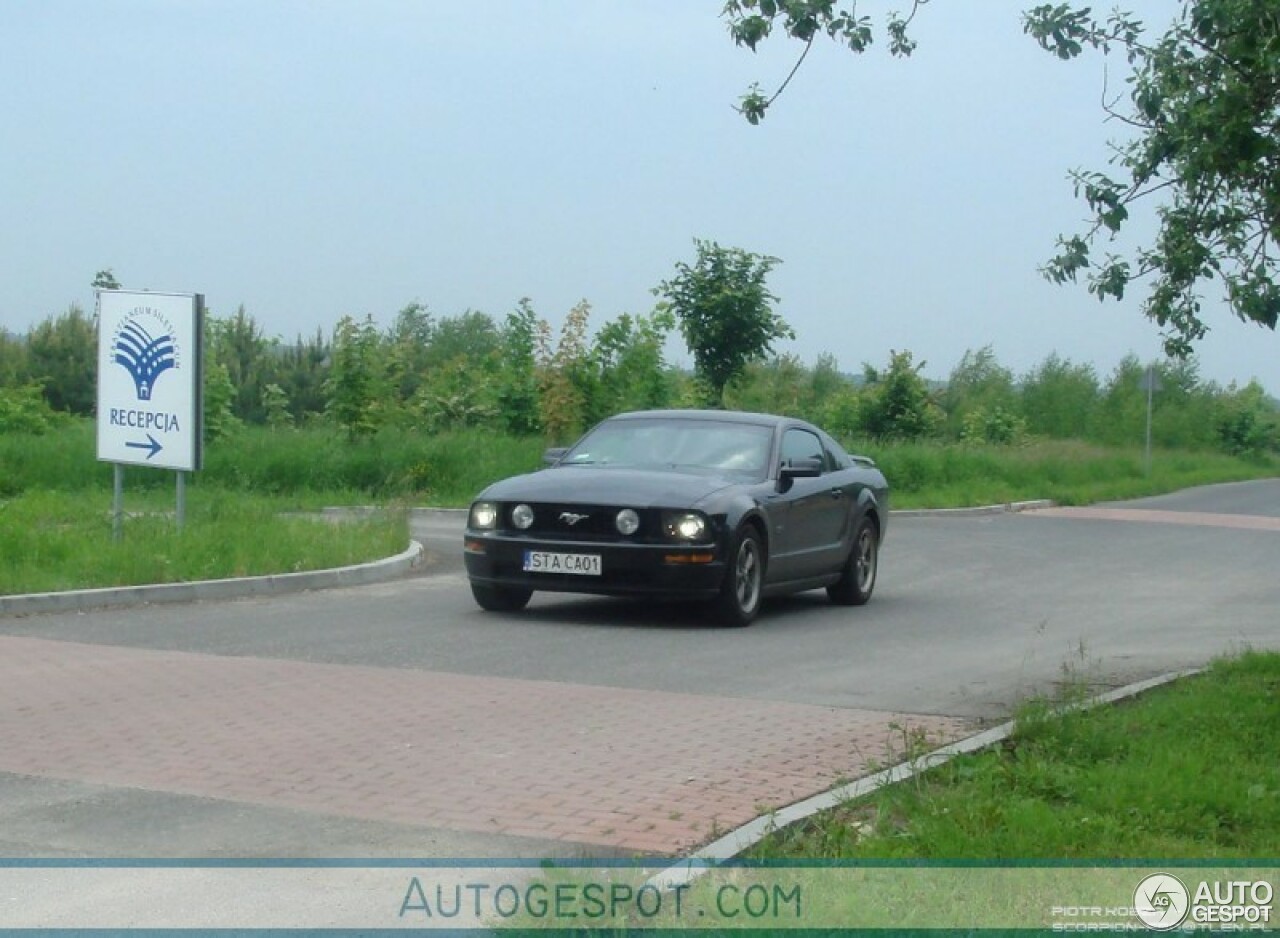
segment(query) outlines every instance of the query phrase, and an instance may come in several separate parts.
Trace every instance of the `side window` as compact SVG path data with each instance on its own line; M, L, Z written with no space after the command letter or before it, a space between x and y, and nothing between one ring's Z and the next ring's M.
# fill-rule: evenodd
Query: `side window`
M838 443L828 436L823 435L822 439L827 455L827 466L829 471L851 468L851 459Z
M828 462L820 440L814 433L801 429L790 429L785 432L782 443L781 457L784 465L803 459L816 459L826 472Z

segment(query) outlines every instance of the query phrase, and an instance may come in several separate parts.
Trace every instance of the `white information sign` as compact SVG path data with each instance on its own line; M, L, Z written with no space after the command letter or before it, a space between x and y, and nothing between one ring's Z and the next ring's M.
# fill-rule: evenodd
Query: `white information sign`
M203 297L198 294L178 294L100 289L97 302L99 336L98 349L97 452L99 461L150 466L192 472L200 468L202 451L202 339Z

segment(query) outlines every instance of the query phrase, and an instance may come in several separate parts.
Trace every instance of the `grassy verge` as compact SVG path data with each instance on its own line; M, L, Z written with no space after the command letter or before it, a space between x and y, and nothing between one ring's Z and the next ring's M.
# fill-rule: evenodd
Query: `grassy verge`
M129 496L121 542L111 541L110 491L58 492L32 491L0 504L0 594L185 581L320 569L383 558L403 551L409 539L404 512L390 512L383 516L337 523L281 513L284 508L298 507L294 502L204 487L189 493L184 531L175 531L172 492Z
M450 507L465 506L482 487L501 478L539 468L545 440L480 432L459 432L431 435L390 428L354 443L330 429L283 430L247 426L207 447L205 468L193 478L193 485L305 499L309 493L347 492L359 501L409 500L414 503ZM957 507L1041 498L1076 504L1162 493L1191 486L1279 475L1280 461L1274 458L1251 461L1213 453L1156 450L1149 475L1140 449L1118 450L1072 441L1042 441L1015 447L978 446L932 443L876 445L847 440L849 449L875 457L891 483L894 507ZM35 487L70 491L111 487L111 467L95 461L93 425L83 420L46 436L0 435L0 499ZM126 475L129 492L172 488L172 473L130 468Z
M1275 858L1280 850L1280 654L1255 652L1214 663L1206 673L1156 690L1118 706L1056 714L1041 704L1029 705L1019 714L1016 732L1003 748L961 757L913 779L770 836L749 854L751 859L858 859L933 860L961 858L995 860L1163 858L1171 859Z
M969 446L934 444L900 444L864 447L860 450L875 459L890 481L894 508L963 507L1045 498L1070 505L1154 495L1200 485L1270 477L1280 474L1280 462L1274 459L1247 460L1209 452L1155 450L1148 474L1141 449L1114 449L1073 441L1043 441L1016 447Z

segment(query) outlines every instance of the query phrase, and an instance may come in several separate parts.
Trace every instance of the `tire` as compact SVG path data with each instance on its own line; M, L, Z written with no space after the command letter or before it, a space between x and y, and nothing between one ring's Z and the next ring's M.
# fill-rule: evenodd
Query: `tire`
M828 597L832 602L840 605L859 606L869 602L874 589L878 568L879 533L874 521L864 516L856 526L849 555L844 564L840 580L827 588Z
M514 612L523 609L529 601L533 591L526 588L493 586L477 584L473 582L471 588L475 600L480 607L487 611L500 612Z
M727 626L738 627L749 625L755 618L760 608L766 558L760 539L754 528L747 526L738 532L734 539L729 555L729 561L720 594L715 603L716 620Z

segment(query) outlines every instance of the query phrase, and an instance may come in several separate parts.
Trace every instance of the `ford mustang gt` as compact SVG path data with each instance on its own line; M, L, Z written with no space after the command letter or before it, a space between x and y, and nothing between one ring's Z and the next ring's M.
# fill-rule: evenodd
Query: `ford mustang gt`
M703 601L725 625L746 625L756 617L763 597L823 588L835 603L861 606L871 598L888 517L888 485L871 460L847 454L827 433L800 419L729 411L660 410L621 414L601 422L571 447L547 450L547 468L494 483L471 504L464 539L465 564L475 600L485 610L516 611L538 590Z

